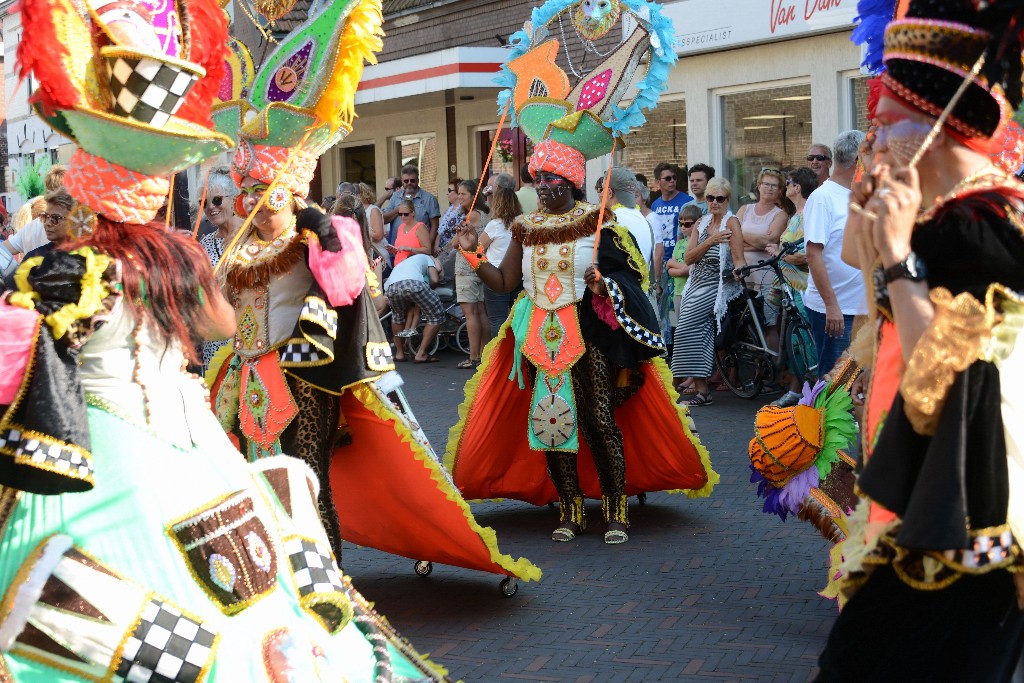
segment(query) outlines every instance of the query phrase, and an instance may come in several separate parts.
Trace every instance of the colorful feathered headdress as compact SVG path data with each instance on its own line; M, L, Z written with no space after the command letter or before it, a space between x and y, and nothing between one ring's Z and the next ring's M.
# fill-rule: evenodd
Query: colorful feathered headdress
M288 35L255 73L247 98L243 99L229 78L223 89L237 98L214 105L213 119L218 130L237 139L238 146L232 164L232 173L237 183L247 175L268 184L274 183L300 197L307 196L318 158L350 132L354 116L354 98L365 62L376 63L375 52L382 48L381 37L382 14L380 0L330 0L313 11L311 18ZM245 56L228 62L240 64L239 73L244 74ZM230 76L242 79L232 69Z
M230 139L211 130L210 105L221 79L227 39L226 15L215 0L180 0L176 3L139 0L128 5L110 0L21 0L18 6L24 31L17 51L20 76L34 75L40 86L31 99L41 118L79 145L69 164L66 187L81 204L113 221L142 223L151 220L167 198L170 175L231 148Z
M518 126L537 144L530 170L550 170L571 179L583 177L583 162L611 152L617 137L619 146L630 131L646 123L643 111L654 108L667 83L668 73L676 60L674 31L671 21L662 14L660 5L642 0L550 0L532 11L531 19L510 38L513 49L496 82L505 88L498 97L499 108L510 113L513 126ZM645 78L634 84L634 74L646 58ZM568 73L556 63L560 61L568 68Z
M831 383L820 381L812 388L805 384L802 397L796 406L782 407L767 405L760 409L755 419L755 435L748 448L752 471L751 482L757 484L757 495L764 499L763 512L777 515L784 521L790 513L810 521L829 540L838 541L843 539L842 522L844 512L825 489L824 483L844 456L841 451L856 437L857 427L851 412L854 405L846 388L860 372L855 365L848 362Z

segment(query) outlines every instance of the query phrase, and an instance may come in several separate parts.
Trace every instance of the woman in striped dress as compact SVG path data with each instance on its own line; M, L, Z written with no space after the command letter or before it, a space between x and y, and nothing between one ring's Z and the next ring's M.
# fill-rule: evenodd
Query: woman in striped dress
M682 296L682 302L675 333L672 361L672 373L674 377L693 377L696 394L684 403L689 406L711 405L712 401L707 379L712 374L714 355L714 337L726 310L728 301L741 294L741 282L733 280L725 281L722 276L745 265L742 231L738 220L729 209L731 185L726 179L717 177L709 181L705 194L709 210L696 226L684 256L685 263L691 266L690 275Z

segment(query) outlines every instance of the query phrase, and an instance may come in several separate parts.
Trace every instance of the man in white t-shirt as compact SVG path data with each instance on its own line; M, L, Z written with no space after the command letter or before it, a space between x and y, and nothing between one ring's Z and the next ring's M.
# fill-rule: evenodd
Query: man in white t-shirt
M822 376L831 371L841 354L849 346L854 316L867 314L866 291L860 271L844 263L841 257L842 245L849 203L850 188L856 172L859 146L866 136L861 131L846 131L837 138L834 148L832 176L813 192L808 199L804 211L804 236L810 276L803 301L807 310L818 355L818 375Z
M415 363L438 362L436 357L426 355L444 319L443 305L432 288L438 284L441 266L435 257L424 254L417 254L407 258L394 268L384 284L385 293L392 311L392 331L396 341L395 360L399 362L406 361L404 338L415 335L415 328L406 326L406 314L411 307L418 306L421 318L425 323L421 343L415 354Z

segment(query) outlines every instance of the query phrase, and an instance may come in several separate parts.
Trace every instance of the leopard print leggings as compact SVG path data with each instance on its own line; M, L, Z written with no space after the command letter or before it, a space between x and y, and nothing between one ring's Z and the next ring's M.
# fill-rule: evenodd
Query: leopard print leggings
M628 520L625 489L626 480L622 435L614 419L614 408L639 391L643 383L643 375L638 371L629 371L629 381L625 387L615 387L619 371L596 347L588 346L587 350L570 371L575 395L577 422L580 433L589 446L594 459L602 493L602 510L605 523L618 522L628 526ZM572 521L584 529L583 494L579 482L576 454L548 450L546 454L548 471L560 498L560 523Z
M318 502L320 515L339 566L342 566L342 546L339 521L333 500L329 476L329 469L333 451L340 411L340 397L319 390L302 380L289 376L287 381L298 410L297 416L286 429L280 439L283 452L300 459L313 469L320 483Z

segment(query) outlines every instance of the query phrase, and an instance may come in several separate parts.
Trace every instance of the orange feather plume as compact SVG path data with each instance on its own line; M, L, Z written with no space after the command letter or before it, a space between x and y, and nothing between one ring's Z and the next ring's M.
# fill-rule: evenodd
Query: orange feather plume
M91 37L88 29L69 3L50 0L20 0L11 11L20 12L23 38L17 48L16 70L22 80L32 74L40 85L29 101L39 103L45 113L49 115L56 109L68 109L77 106L83 95L68 64L74 60L70 49L86 50L91 57Z

